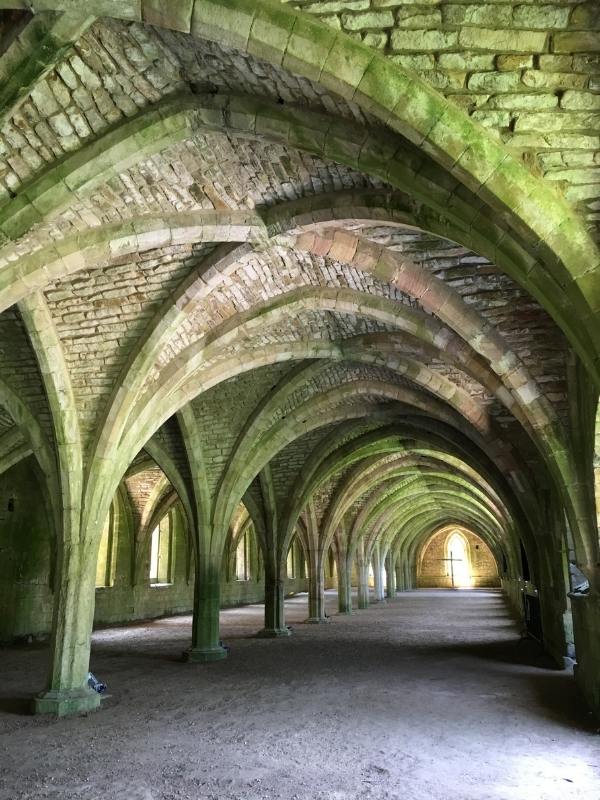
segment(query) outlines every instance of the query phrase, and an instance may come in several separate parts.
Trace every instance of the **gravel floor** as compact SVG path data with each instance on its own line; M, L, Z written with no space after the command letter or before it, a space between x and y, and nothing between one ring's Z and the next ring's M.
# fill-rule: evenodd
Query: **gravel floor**
M223 638L232 649L228 660L210 665L188 665L178 660L189 639L191 617L178 617L98 631L93 638L92 670L109 685L110 696L99 713L71 720L48 720L21 715L27 698L42 686L48 652L41 644L0 650L0 799L105 800L209 800L347 800L358 798L417 800L598 800L600 796L600 738L589 715L580 703L571 673L551 670L533 643L521 641L500 594L492 592L452 592L420 590L347 617L335 615L336 595L328 592L329 625L305 625L306 595L299 596L286 603L293 636L286 640L263 640L252 637L261 625L261 605L221 612Z

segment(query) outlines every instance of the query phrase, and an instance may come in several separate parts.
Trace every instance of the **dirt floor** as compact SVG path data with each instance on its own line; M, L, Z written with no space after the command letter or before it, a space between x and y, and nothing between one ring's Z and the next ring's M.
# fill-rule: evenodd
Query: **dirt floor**
M521 641L498 593L421 590L346 617L335 616L336 594L328 592L329 625L305 625L306 595L287 602L292 638L274 641L251 637L261 627L261 605L222 612L223 640L232 647L228 660L208 665L188 665L178 660L190 637L190 617L180 617L100 631L94 635L92 670L109 685L110 696L97 714L61 721L21 716L25 698L42 686L48 650L39 645L6 648L0 652L0 800L35 798L103 800L260 800L348 800L356 798L419 800L598 800L600 796L600 738L589 715L580 704L571 674L548 669L534 644Z

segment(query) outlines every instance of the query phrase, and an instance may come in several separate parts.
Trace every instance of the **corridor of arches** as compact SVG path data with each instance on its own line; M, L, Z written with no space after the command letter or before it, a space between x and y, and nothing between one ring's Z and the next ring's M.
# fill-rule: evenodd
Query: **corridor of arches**
M51 731L54 718L74 717L72 732L107 726L108 713L136 715L131 676L122 684L114 664L122 642L141 686L155 664L175 709L182 704L166 668L208 701L212 681L243 680L242 658L271 658L287 670L305 646L340 667L342 657L375 637L368 674L388 678L399 656L404 676L439 666L426 654L451 655L465 674L482 669L477 697L505 697L490 687L498 662L524 668L525 703L554 682L566 697L580 697L591 719L600 716L600 331L598 5L584 0L473 3L451 0L0 0L0 620L1 666L6 730ZM459 720L475 699L466 692L447 697ZM228 641L229 618L255 639ZM95 690L90 671L109 682L110 699ZM24 708L44 719L17 722L9 713ZM176 649L151 634L175 630ZM563 706L565 731L583 730ZM448 634L467 644L459 653L444 645ZM349 708L363 691L355 670ZM465 743L464 763L477 748L476 736ZM355 780L354 798L375 779ZM274 692L284 678L265 669ZM417 623L425 640L410 643Z

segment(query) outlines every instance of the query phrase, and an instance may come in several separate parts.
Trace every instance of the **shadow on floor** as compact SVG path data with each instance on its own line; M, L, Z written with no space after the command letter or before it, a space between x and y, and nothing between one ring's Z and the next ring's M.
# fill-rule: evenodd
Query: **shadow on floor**
M503 663L534 667L549 670L558 670L555 663L536 640L525 637L507 641L473 643L447 644L438 643L434 646L441 651Z
M31 714L32 697L12 696L0 696L0 713L11 714L21 716Z

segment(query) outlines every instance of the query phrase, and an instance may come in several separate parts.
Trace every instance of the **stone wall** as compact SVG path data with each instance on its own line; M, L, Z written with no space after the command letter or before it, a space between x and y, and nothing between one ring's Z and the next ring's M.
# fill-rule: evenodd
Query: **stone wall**
M560 0L548 3L532 1L497 0L477 3L449 0L289 0L295 6L316 15L333 28L339 29L388 55L391 60L414 71L515 149L524 151L529 162L549 180L564 186L566 198L579 205L592 223L599 219L600 125L600 7L596 1Z
M51 516L45 506L41 486L30 458L17 464L0 477L0 642L8 642L29 637L44 638L50 633L54 595L52 590L54 553L54 536L49 524ZM191 612L194 592L193 571L182 515L174 513L174 553L171 584L153 586L146 577L133 584L131 535L126 514L121 514L115 531L116 555L113 581L110 587L96 589L95 626L100 626ZM264 584L262 566L253 563L249 581L239 581L223 572L221 602L223 607L264 602ZM298 578L286 582L286 594L307 591L307 579ZM142 557L142 575L147 576L149 564L149 539Z
M0 641L7 641L30 635L35 636L45 634L50 630L52 619L51 567L54 553L51 516L44 502L42 484L35 474L33 457L9 469L0 480Z

